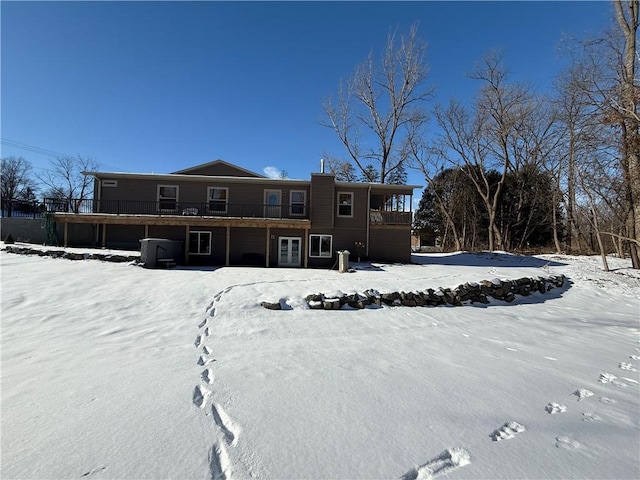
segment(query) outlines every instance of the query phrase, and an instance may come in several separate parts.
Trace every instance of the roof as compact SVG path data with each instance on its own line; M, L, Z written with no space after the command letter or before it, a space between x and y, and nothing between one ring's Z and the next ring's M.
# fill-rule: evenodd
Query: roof
M220 159L173 172L173 174L198 174L202 175L225 176L254 177L261 178L268 178L264 176L225 161ZM215 172L221 170L225 171L227 175L219 175ZM238 174L233 174L234 170Z

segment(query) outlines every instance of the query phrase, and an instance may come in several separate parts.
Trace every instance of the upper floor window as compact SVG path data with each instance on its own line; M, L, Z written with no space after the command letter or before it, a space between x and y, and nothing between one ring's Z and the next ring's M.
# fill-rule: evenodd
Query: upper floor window
M301 191L292 190L290 193L290 215L305 215L306 201L306 191L303 190Z
M170 212L177 211L178 195L179 187L175 185L158 185L157 194L158 210Z
M338 216L343 217L353 217L353 199L354 195L353 192L338 192Z
M208 208L209 212L220 213L227 213L228 193L228 187L208 187Z

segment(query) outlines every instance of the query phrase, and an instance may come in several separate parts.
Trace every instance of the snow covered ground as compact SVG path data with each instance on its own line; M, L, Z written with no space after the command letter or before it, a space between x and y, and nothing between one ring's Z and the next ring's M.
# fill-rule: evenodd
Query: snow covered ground
M133 265L24 256L1 252L1 478L186 478L351 479L640 478L640 275L629 268L629 262L611 258L612 273L602 272L598 257L541 256L537 257L471 253L415 255L413 265L359 264L355 273L307 269L203 268L148 270ZM333 311L309 310L305 302L306 294L340 290L346 293L372 288L382 292L447 287L496 277L506 279L564 273L572 284L544 295L536 294L515 301L457 307L388 307ZM283 299L289 307L280 311L265 310L258 303Z

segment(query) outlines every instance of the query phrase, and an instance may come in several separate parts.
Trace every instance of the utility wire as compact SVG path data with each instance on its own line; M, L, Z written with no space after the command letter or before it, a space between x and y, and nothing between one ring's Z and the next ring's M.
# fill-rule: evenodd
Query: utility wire
M72 157L73 155L64 154L59 152L31 145L21 142L5 138L0 138L0 143L15 148L27 151L34 153L51 157ZM119 167L110 165L102 164L106 167L111 168L115 171L127 171ZM34 167L40 169L47 170L41 167Z
M9 139L5 138L0 138L0 142L5 145L43 155L50 156L58 157L71 156L69 155L54 151L31 145Z

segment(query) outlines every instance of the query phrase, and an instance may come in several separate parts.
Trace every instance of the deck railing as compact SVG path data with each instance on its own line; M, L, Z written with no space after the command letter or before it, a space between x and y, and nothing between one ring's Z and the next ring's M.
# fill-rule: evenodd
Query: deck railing
M292 205L240 204L215 201L205 203L189 202L178 202L171 200L152 201L79 199L64 200L45 198L42 209L47 212L59 212L79 214L149 215L168 216L179 216L264 218L309 219L309 208L305 205ZM370 224L375 225L410 225L412 220L412 213L403 211L372 210L370 212Z
M200 216L258 218L266 218L309 219L307 205L282 205L235 203L228 203L220 201L213 201L205 203L176 201L163 199L158 201L78 199L65 200L45 198L44 202L45 210L49 212L60 212L80 214L113 214L117 215Z

